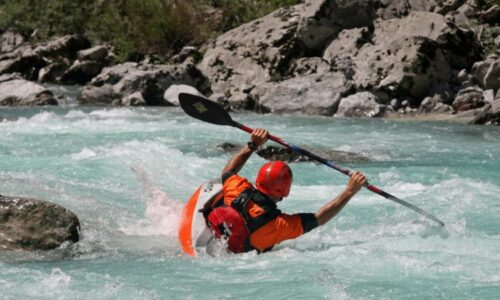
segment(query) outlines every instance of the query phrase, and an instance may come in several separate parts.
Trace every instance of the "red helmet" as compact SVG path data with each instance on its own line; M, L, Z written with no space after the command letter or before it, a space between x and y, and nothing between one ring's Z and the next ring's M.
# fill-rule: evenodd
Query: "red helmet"
M291 170L285 162L281 161L274 161L266 163L262 166L258 174L256 181L256 186L258 190L265 194L276 198L280 198L288 196L291 186L293 179L293 175Z

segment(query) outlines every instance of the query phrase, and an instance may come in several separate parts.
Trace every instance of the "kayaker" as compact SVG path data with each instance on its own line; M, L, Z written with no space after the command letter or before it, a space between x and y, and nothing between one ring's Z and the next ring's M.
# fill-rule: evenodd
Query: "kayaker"
M237 174L245 164L253 152L266 143L269 137L269 132L264 129L255 129L251 136L251 141L236 154L226 165L222 171L222 177L223 187L221 196L206 205L204 214L208 224L217 239L227 239L227 248L229 252L238 253L254 250L261 252L267 251L277 244L283 241L296 238L327 222L334 217L363 186L367 181L362 173L356 172L352 174L344 191L327 203L315 213L283 214L277 207L277 203L289 195L293 177L292 172L288 165L281 161L271 161L262 166L257 176L255 187L246 179Z

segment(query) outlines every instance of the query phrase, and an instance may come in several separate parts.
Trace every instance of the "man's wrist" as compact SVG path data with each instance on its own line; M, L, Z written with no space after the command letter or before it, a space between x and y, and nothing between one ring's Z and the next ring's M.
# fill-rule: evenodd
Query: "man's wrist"
M349 188L345 188L343 192L344 196L349 197L349 198L355 195L357 192L356 193L353 189Z
M256 151L257 150L259 146L254 142L253 141L249 141L247 144L248 148L252 151Z

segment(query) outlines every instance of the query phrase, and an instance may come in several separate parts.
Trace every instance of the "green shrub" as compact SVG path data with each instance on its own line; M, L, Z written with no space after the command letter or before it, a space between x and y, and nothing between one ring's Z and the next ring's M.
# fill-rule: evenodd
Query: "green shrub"
M301 0L158 0L44 0L0 0L0 29L12 28L27 37L34 35L35 40L44 40L53 36L76 33L85 35L94 43L111 43L115 48L120 61L139 58L146 54L162 57L169 57L186 45L199 46L208 39L241 24L262 16L282 6L298 4Z
M500 5L500 0L477 0L477 2L476 2L481 9L487 9L496 4L499 5Z

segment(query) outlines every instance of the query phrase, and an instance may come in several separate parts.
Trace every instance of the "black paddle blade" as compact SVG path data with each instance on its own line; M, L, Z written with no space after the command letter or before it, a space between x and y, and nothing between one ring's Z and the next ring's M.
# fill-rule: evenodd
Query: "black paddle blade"
M225 111L222 107L215 103L203 97L186 93L179 93L179 102L182 109L189 115L194 118L210 123L218 125L225 125L234 126L234 122L228 112Z

